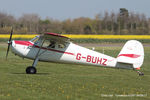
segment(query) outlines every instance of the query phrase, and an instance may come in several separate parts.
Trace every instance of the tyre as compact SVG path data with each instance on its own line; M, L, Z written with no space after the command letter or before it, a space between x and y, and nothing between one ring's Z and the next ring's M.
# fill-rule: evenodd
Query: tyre
M26 68L26 73L29 74L36 74L36 68L32 66L30 66Z

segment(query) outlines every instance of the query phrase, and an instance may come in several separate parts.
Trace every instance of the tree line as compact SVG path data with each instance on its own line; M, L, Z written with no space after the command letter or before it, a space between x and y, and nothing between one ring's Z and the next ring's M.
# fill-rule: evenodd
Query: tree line
M35 14L23 14L21 17L17 18L16 18L12 15L2 12L0 12L0 34L6 34L10 33L11 27L13 26L15 35L16 34L31 34L35 33L52 32L56 33L73 34L96 34L115 35L149 35L150 33L150 18L148 18L143 14L136 13L134 12L130 12L125 8L120 8L119 12L118 13L110 12L110 13L106 11L105 12L104 14L98 13L100 14L95 15L95 18L91 19L92 18L82 17L74 19L67 19L62 21L49 18L41 19L39 15Z

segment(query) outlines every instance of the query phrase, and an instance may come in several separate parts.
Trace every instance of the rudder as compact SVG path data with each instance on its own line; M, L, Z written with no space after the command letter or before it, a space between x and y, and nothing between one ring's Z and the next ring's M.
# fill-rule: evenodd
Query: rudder
M144 50L143 46L139 41L135 40L129 40L131 41L127 41L127 42L122 49L117 58L117 63L116 67L123 68L131 68L138 69L142 66L144 59Z

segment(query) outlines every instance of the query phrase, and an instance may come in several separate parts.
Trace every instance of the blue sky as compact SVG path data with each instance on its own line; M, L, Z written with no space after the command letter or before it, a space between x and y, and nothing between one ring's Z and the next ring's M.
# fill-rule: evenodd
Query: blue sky
M115 12L119 12L119 8L127 8L130 12L143 13L147 16L150 17L150 0L0 0L0 11L2 12L6 12L9 14L11 14L17 17L19 17L23 14L28 13L35 13L39 15L43 19L47 17L54 18L52 19L64 20L68 18L75 19L73 18L83 17L87 17L94 18L95 15L99 13L104 13L104 11L108 11L109 12L113 11Z

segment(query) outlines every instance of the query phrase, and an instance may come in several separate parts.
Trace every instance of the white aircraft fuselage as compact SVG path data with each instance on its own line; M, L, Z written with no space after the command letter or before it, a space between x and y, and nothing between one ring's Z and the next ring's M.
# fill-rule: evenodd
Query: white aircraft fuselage
M59 48L57 43L55 47L56 48L45 47L41 47L37 45L30 41L21 41L13 40L12 43L12 52L17 55L22 56L20 57L31 59L35 59L37 53L40 48L39 56L39 60L42 61L52 62L69 63L75 63L80 64L93 65L102 66L115 67L117 62L117 59L101 53L85 48L75 44L71 42L65 43L65 47L63 48Z

